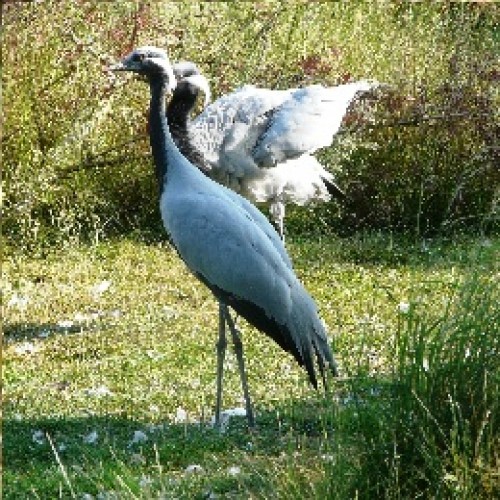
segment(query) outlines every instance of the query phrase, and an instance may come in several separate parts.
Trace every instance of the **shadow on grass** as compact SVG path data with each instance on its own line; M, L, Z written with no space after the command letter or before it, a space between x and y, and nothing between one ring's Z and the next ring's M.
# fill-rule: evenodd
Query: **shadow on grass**
M70 477L76 492L90 491L94 494L101 489L100 484L110 484L103 477L117 478L126 469L126 474L138 482L142 475L161 468L162 472L183 477L188 466L198 464L211 470L226 470L233 460L270 460L308 448L318 455L323 443L334 435L335 412L327 399L317 397L306 401L294 401L278 407L261 411L257 414L257 429L249 431L245 417L232 417L222 433L209 423L173 423L159 422L147 423L126 415L106 415L82 417L26 419L7 417L3 423L4 449L4 498L26 498L33 487L44 498L58 498L57 490L64 484L64 469ZM228 477L219 485L223 490Z
M296 401L258 412L256 429L249 431L245 417L232 417L221 432L209 422L172 423L163 421L149 422L140 421L126 415L110 415L38 419L5 417L3 423L4 469L24 471L27 465L46 464L55 459L55 453L47 438L47 434L61 458L77 461L82 454L100 461L118 456L127 457L140 450L152 459L157 446L161 461L172 467L184 467L203 458L207 454L226 452L234 448L249 452L257 447L262 453L281 453L283 443L277 438L287 436L304 436L310 439L321 438L334 430L335 413L332 402L324 398L317 397L306 401Z
M73 335L79 335L83 333L90 333L93 331L100 331L109 329L114 326L113 321L101 318L90 321L86 320L81 322L75 321L68 322L67 324L61 323L43 323L25 322L7 323L3 325L3 331L4 341L35 340L42 340L55 335L62 335L66 336Z

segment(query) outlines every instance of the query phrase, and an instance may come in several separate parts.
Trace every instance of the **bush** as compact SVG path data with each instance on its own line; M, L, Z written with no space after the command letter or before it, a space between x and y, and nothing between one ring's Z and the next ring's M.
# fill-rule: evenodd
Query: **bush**
M101 69L138 44L167 45L173 59L194 59L211 79L215 97L247 82L279 88L319 82L331 85L358 78L373 78L391 84L393 90L369 112L359 107L345 121L361 129L359 134L341 135L338 142L321 154L346 187L350 199L344 207L330 203L312 211L321 219L321 228L350 230L361 227L411 230L417 233L456 228L466 223L481 229L492 227L498 172L498 154L493 142L498 133L493 121L499 98L494 88L499 75L494 65L498 44L494 36L495 5L476 4L289 4L271 1L241 4L229 3L111 3L71 1L59 2L14 3L3 6L3 99L4 123L3 148L3 231L10 245L30 247L142 228L160 227L145 124L148 98L146 86L112 78ZM293 211L288 232L318 230L307 209ZM416 126L400 126L409 120Z

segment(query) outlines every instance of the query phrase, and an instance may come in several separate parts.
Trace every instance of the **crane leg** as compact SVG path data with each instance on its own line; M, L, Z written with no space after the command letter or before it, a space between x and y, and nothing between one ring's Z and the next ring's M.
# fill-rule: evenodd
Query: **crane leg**
M243 347L240 335L230 314L228 308L224 304L224 311L227 323L231 332L233 342L238 362L241 380L245 401L246 411L249 428L255 427L255 421L251 404L248 386L248 382L245 370L243 354Z
M275 201L271 203L270 207L270 211L272 219L273 219L278 231L280 237L284 244L285 241L284 226L285 210L285 204L282 200L280 195Z
M215 426L218 428L220 427L220 420L222 400L223 368L227 344L225 328L225 306L219 301L219 337L216 345L217 351L217 366L216 397Z

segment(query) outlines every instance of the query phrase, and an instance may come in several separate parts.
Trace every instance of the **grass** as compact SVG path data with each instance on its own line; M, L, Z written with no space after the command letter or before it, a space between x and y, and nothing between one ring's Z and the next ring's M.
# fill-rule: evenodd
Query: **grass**
M244 421L234 418L223 435L207 425L213 413L215 390L216 303L206 289L191 277L167 243L139 238L73 247L36 257L7 256L4 266L4 481L4 498L363 498L413 498L419 494L429 498L486 498L498 489L498 339L498 286L495 279L499 240L428 241L418 245L383 235L359 235L351 239L325 238L290 240L289 246L298 274L317 301L330 330L344 376L326 396L315 394L293 361L257 331L242 325L251 392L257 412L258 430L249 434ZM230 354L226 371L224 408L243 406L235 357ZM203 468L190 473L192 464Z

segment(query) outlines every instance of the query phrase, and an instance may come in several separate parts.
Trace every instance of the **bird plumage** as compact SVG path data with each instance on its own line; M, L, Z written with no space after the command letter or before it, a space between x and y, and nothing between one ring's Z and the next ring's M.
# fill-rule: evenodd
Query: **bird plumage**
M203 157L204 165L209 164L211 177L254 202L271 204L270 209L274 219L282 229L285 203L302 205L318 201L328 201L333 197L344 198L344 194L335 181L334 177L312 154L320 148L330 145L341 124L342 119L349 105L358 93L372 89L376 86L376 82L360 81L331 88L315 85L299 89L279 90L270 90L247 85L217 100L191 121L171 113L171 123L181 122L174 135L177 145L189 156L189 148ZM190 112L194 105L193 97L197 88L206 92L208 84L194 63L182 62L175 71L179 82L182 86L191 87L189 104L177 88L169 106L180 109L178 103L184 98L186 106L182 108L183 113ZM189 147L183 143L183 138L188 137Z
M189 268L214 294L221 302L231 307L259 329L271 337L285 350L293 355L299 364L305 368L313 385L318 386L313 358L317 358L320 372L323 376L325 362L335 374L336 365L328 343L325 328L319 317L315 303L297 278L283 244L275 230L259 210L241 196L211 180L191 164L178 150L169 131L165 110L165 95L172 72L168 57L163 50L152 47L135 49L116 69L128 69L145 75L149 79L151 94L150 119L150 139L160 190L160 208L163 222L179 255Z

